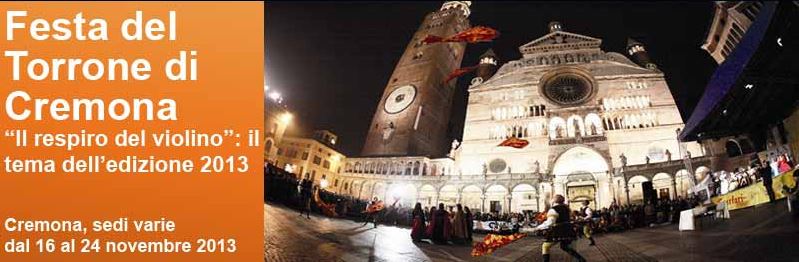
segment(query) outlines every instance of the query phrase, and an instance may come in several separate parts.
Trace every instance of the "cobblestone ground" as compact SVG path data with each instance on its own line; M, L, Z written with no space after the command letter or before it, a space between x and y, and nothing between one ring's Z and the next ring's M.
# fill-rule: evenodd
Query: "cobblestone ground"
M541 261L540 246L542 239L529 237L516 242L488 256L475 258L470 256L471 247L450 245L446 246L411 242L409 229L381 225L374 229L372 225L365 226L361 223L340 219L334 219L313 215L308 219L299 216L296 211L279 205L265 204L264 212L265 220L265 261L273 262L304 261L418 261ZM655 261L657 260L632 249L616 240L605 236L597 236L597 246L590 247L587 240L578 240L572 245L590 261ZM570 261L569 256L556 247L552 248L552 261ZM482 239L484 235L475 235L474 239Z

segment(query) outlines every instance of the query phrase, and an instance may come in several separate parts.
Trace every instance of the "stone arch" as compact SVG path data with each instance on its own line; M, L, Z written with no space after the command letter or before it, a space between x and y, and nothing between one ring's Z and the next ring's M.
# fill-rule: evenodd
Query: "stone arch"
M609 164L604 156L599 152L594 149L583 146L575 146L563 152L556 158L551 172L555 175L568 175L573 173L586 172L593 174L597 180L599 180L604 177L599 175L606 173L609 169Z
M595 113L590 113L588 114L587 114L584 120L585 121L586 133L592 135L601 135L603 132L603 127L601 118Z
M421 202L423 206L428 207L437 205L436 200L436 196L438 195L438 191L437 190L434 186L429 184L426 184L421 186L417 192L418 192L418 197L417 202Z
M528 183L520 183L513 186L511 190L511 212L520 212L528 210L533 211L539 210L538 203L538 196L536 188L532 185Z
M652 181L653 188L658 196L659 199L664 200L663 195L660 193L666 191L669 193L665 197L670 199L674 198L676 193L672 187L674 180L670 174L661 172L654 175Z
M498 184L493 184L486 187L485 191L486 203L486 207L487 211L491 212L506 213L510 212L507 203L506 195L508 197L509 191L504 185Z
M581 195L590 195L592 191L594 196L589 199L599 207L604 207L609 206L612 200L612 192L610 192L610 183L607 173L610 169L610 164L607 158L601 153L592 148L581 146L575 146L563 152L556 158L551 170L554 177L555 186L554 193L563 195L569 197L569 192L573 190ZM572 194L572 196L577 196L577 194Z
M740 138L738 141L743 154L748 154L756 151L753 144L752 143L750 139L743 137L745 138Z
M464 206L469 207L472 212L473 213L482 209L482 200L483 192L481 188L476 185L466 185L461 191L461 204Z
M735 157L739 156L743 154L743 151L741 145L737 140L733 139L729 139L725 144L726 152L728 157Z
M584 137L586 135L585 124L582 117L578 115L572 115L566 120L567 132L568 136L571 137L576 137L579 130L580 137Z
M636 175L638 176L631 177L628 181L629 192L630 198L631 203L639 203L639 204L643 203L643 194L642 183L650 180L643 175Z
M548 129L549 134L551 139L561 138L566 136L567 131L566 124L565 120L559 117L552 117L549 124Z
M420 163L419 161L415 161L413 165L413 175L419 175L420 173Z
M453 185L445 185L439 189L439 194L438 203L444 203L444 205L448 207L456 205L458 203L459 193L458 188Z
M355 162L354 169L355 173L362 173L362 166L361 162Z

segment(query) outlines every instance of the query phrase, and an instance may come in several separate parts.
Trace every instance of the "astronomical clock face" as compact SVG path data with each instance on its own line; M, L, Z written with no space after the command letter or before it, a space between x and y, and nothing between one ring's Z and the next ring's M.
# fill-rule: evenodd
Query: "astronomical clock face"
M593 86L588 80L580 76L571 74L561 74L553 77L547 80L544 85L544 94L549 100L562 105L576 105L585 102L590 97L593 92Z
M395 89L390 93L386 100L384 104L384 109L387 113L392 114L398 113L404 110L414 101L416 94L416 88L411 85L406 85Z

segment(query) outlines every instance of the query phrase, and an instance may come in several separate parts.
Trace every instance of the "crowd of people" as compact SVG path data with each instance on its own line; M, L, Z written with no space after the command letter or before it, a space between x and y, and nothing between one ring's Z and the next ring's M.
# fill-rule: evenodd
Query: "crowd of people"
M779 174L787 172L793 169L795 165L786 154L777 156L773 161L754 159L749 167L738 167L733 171L719 171L711 174L709 178L708 189L712 197L713 196L723 195L756 183L763 180L763 185L766 189L771 202L774 202L774 192L772 188L772 178Z
M517 233L523 228L534 227L542 223L545 217L543 212L508 213L471 211L468 207L459 205L446 207L443 203L433 207L424 207L418 202L414 207L404 206L396 200L388 200L380 212L368 217L366 211L372 202L338 194L314 187L310 181L296 178L293 174L286 172L281 169L268 167L265 171L265 200L282 203L298 209L300 214L310 218L309 212L323 213L312 193L317 190L319 201L334 204L336 216L366 223L371 222L376 226L380 224L411 227L414 240L430 239L433 243L469 243L475 227L474 222L484 222L491 221L504 222L502 227L492 229L496 233ZM609 207L593 210L592 217L595 223L591 223L591 230L596 233L619 232L636 228L669 223L679 223L679 211L691 208L699 204L699 199L693 196L689 198L678 197L675 201L668 199L644 204L618 205L615 200ZM576 217L580 216L579 211L574 211L571 216ZM574 209L582 207L581 203L576 203Z

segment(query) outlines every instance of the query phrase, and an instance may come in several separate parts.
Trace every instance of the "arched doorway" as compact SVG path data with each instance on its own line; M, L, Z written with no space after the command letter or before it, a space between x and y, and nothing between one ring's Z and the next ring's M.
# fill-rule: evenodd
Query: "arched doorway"
M482 190L478 186L474 185L470 185L465 187L462 191L461 196L461 205L471 208L470 209L473 213L477 211L482 211Z
M629 179L628 183L629 189L630 203L637 204L643 204L643 190L642 183L650 180L645 177L638 175L640 176L635 176Z
M669 174L665 173L658 173L653 177L652 182L653 189L655 190L658 198L660 200L672 199L675 192L672 192L672 178Z
M590 200L594 207L605 207L609 206L613 198L609 182L608 174L609 166L607 160L599 153L593 149L581 146L577 146L567 150L560 155L555 162L552 170L555 177L555 194L560 194L565 196L570 203L575 201Z
M509 213L506 197L508 194L508 189L501 185L493 185L488 187L486 191L486 207L489 212L504 213Z
M519 184L513 188L511 194L512 198L511 207L511 212L521 213L525 211L536 211L540 210L538 206L538 198L537 193L535 189L536 188L529 184Z
M593 175L587 172L575 172L567 176L566 189L566 197L572 210L577 210L582 207L585 201L589 201L589 206L594 209L598 209L597 196L597 183Z

